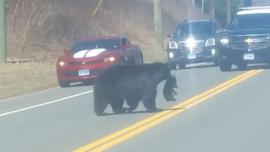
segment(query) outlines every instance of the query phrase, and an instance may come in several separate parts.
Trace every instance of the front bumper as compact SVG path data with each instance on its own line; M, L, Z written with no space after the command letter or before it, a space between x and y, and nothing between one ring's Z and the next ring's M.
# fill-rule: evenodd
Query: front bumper
M228 61L233 64L244 63L249 64L266 63L270 63L270 47L268 48L252 50L248 49L234 49L225 47L221 47L219 48L220 52L220 59Z
M186 64L193 63L210 62L216 62L218 59L218 49L217 51L216 47L206 47L201 50L202 51L197 52L193 52L187 49L168 49L168 62L172 64L182 63Z
M57 66L57 75L58 81L78 82L82 82L92 80L94 80L101 71L106 68L112 65L113 64L98 64L96 65L88 65L72 66L66 65L68 66L61 67Z

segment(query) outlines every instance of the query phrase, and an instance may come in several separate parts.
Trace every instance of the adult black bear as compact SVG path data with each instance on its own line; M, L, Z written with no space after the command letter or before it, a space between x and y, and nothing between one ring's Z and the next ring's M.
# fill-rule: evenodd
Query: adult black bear
M94 83L94 110L97 115L102 115L104 110L108 104L110 104L114 113L122 113L126 111L123 107L124 99L129 107L128 110L130 112L137 108L139 101L142 100L145 108L149 111L153 111L157 110L155 101L156 97L157 89L158 84L163 81L166 80L163 90L163 95L167 101L173 101L176 93L173 89L177 87L176 84L176 78L173 76L171 74L167 64L159 63L151 63L153 64L131 65L117 65L109 67L99 74Z

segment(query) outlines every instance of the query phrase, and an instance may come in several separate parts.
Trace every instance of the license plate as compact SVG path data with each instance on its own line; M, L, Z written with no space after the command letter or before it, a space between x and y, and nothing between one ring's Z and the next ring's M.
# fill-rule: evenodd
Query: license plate
M246 60L254 60L255 58L255 57L254 53L247 53L243 55L243 59Z
M83 70L79 70L78 73L79 76L85 76L90 75L90 71L87 69L81 69Z
M188 54L187 57L187 59L196 59L196 54Z

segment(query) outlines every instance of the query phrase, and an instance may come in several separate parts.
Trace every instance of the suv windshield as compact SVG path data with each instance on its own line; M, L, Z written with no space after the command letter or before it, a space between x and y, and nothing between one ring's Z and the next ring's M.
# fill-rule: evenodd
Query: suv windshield
M177 38L181 37L185 37L189 35L201 35L212 34L214 33L213 24L210 22L193 22L189 23L185 23L181 25L176 29L174 37Z
M84 41L75 43L72 47L71 51L74 53L75 53L82 50L88 50L102 48L109 50L114 49L116 49L120 47L120 40L116 39L104 39L102 40L98 40Z
M239 15L235 17L231 24L230 28L233 29L241 29L258 28L270 28L270 14L268 13L264 13L266 14L251 14Z

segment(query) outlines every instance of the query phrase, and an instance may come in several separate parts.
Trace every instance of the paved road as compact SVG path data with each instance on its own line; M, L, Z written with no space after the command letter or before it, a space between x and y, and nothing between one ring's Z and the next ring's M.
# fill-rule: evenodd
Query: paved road
M234 82L225 86L223 90L214 90L216 95L212 95L208 97L203 97L203 102L190 108L175 109L176 114L165 121L161 121L137 135L128 135L128 140L118 140L114 143L109 144L107 151L118 152L153 151L157 152L172 151L194 152L197 151L209 152L213 151L231 151L240 152L269 151L270 134L268 130L270 127L270 104L268 99L270 87L269 74L269 70L264 70L244 79L238 83L238 79ZM117 115L113 115L98 117L93 113L92 92L92 86L77 86L68 88L54 88L31 94L0 101L0 151L11 152L71 152L82 147L125 128L152 116L158 115L160 113L145 113L142 105L138 108L136 113ZM160 93L158 95L157 102L157 106L161 108L170 110L172 106L184 103L189 99L231 79L246 72L235 71L233 72L221 73L217 67L205 67L201 68L193 68L174 72L178 80L178 91L177 102L166 102ZM108 108L108 112L112 111Z

